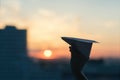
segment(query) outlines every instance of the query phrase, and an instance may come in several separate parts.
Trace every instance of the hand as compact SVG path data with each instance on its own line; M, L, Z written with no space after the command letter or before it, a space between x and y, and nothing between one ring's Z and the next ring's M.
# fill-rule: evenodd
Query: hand
M73 73L77 80L87 80L87 79L81 71L82 71L83 67L87 61L88 59L79 51L78 51L77 47L73 46L70 46L72 47L68 47L70 48L71 56L71 61L70 61L72 73Z
M71 56L71 65L72 67L77 68L79 68L81 70L87 61L88 59L82 54L84 53L82 53L79 51L78 51L77 47L73 46L68 47L70 48ZM72 66L72 65L73 65L74 66Z

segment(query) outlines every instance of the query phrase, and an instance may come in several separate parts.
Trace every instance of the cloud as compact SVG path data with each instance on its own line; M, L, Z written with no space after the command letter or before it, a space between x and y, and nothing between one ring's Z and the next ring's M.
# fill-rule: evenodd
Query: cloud
M7 23L11 23L17 20L19 16L20 12L20 1L18 0L1 0L1 5L0 16L0 20Z
M104 23L105 27L110 28L114 28L119 26L120 25L118 21L107 21Z
M12 13L16 12L19 12L20 10L20 0L2 0L1 3L1 7L5 8L10 12L14 12Z

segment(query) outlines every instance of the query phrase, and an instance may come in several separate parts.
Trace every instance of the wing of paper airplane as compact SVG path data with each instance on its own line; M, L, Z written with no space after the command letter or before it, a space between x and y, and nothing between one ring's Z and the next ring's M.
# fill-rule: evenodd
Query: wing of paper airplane
M78 50L79 51L85 56L88 58L90 56L91 46L92 48L92 43L99 43L97 41L85 39L76 38L70 37L62 37L62 39L70 45L73 46L75 46Z

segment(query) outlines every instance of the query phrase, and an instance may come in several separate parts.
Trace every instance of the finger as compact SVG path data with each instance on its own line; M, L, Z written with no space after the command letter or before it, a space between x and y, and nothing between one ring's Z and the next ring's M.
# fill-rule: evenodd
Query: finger
M69 49L71 53L72 51L72 46L69 46Z

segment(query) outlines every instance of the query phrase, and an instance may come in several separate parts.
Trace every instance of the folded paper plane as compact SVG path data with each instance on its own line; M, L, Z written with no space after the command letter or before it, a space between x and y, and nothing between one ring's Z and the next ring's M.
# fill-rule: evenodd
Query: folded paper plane
M73 46L75 46L78 50L79 51L85 56L88 58L90 56L91 46L92 48L92 43L99 43L97 41L85 39L76 38L70 37L62 37L62 39L70 45Z
M73 63L72 61L71 63L71 67L72 71L75 75L77 80L88 80L86 76L82 73L82 70L84 66L89 59L91 49L92 45L92 43L99 43L97 41L85 39L76 38L70 37L63 37L61 38L75 49L77 50L79 55L81 55L82 57L79 56L80 58L79 57L80 62L81 63L76 63L79 62L75 60L77 58L77 60L78 60L78 54L77 56L74 56L74 60L73 62L73 60L72 58ZM80 64L79 69L76 69L79 67L76 67ZM74 61L76 61L75 63ZM79 71L80 69L80 73Z

